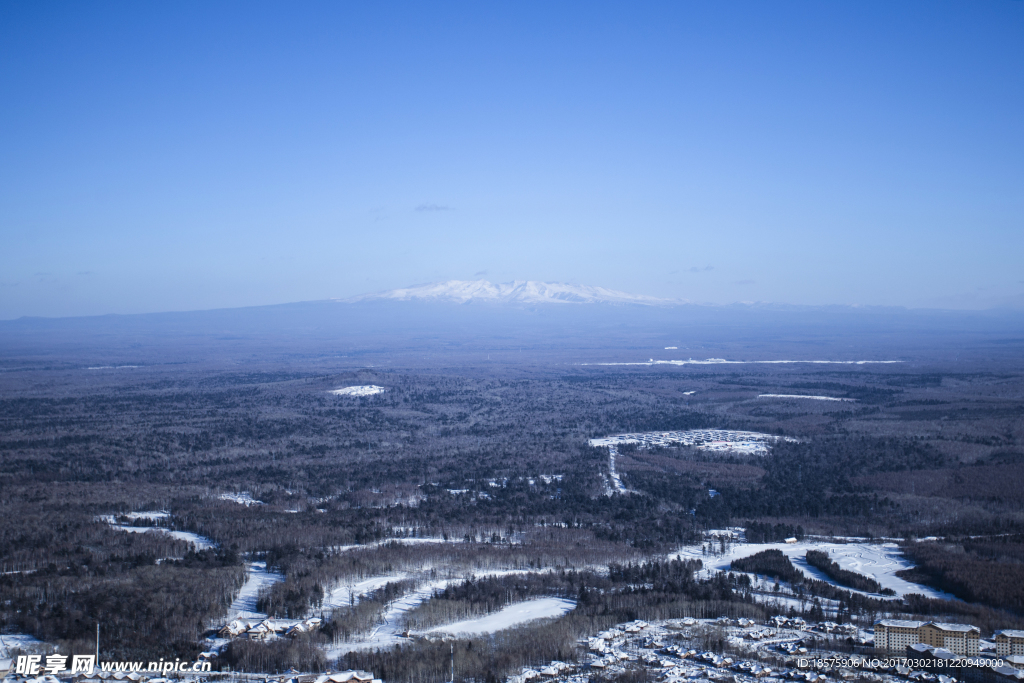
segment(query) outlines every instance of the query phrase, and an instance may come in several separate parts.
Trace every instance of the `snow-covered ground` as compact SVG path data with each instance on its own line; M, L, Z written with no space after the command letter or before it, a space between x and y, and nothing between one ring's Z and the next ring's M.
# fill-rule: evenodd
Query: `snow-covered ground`
M197 551L204 550L216 547L216 543L207 538L192 532L162 529L156 528L162 531L177 539L186 541L191 543L196 547Z
M704 565L703 575L708 576L716 572L729 571L732 560L750 556L768 549L778 549L788 556L794 565L808 577L829 582L846 590L853 590L837 583L815 568L808 565L804 557L809 549L827 551L831 559L839 564L842 568L874 578L884 588L890 588L899 596L916 593L935 598L956 599L951 595L923 585L912 583L896 576L897 572L914 566L903 555L895 543L872 544L868 543L831 543L809 540L796 543L753 544L737 542L727 544L725 555L704 555L701 546L686 546L671 555L701 559ZM717 552L718 547L711 543Z
M9 658L12 650L18 649L29 652L33 652L47 648L47 644L31 635L23 634L6 634L0 636L0 658Z
M651 359L646 362L616 362L594 363L583 363L582 365L617 366L638 366L671 365L675 366L690 365L717 365L740 364L828 364L849 365L882 364L903 363L899 360L868 360L846 361L824 360L775 360L743 361L729 360L717 358L710 358L702 360L689 359L685 360L657 360Z
M433 537L391 537L364 544L356 544L330 547L331 551L337 553L361 549L369 549L392 543L406 544L410 545L423 544L463 543L462 539L448 539Z
M432 596L435 590L441 590L449 584L449 580L437 580L424 583L412 591L391 603L384 615L382 624L377 627L365 637L346 643L342 643L328 651L327 655L329 659L334 659L348 652L365 649L390 647L403 640L404 615Z
M247 580L236 597L229 609L226 621L237 619L266 619L267 615L257 611L257 602L260 590L281 581L285 578L282 574L271 572L267 570L266 562L251 562L248 567Z
M341 396L354 396L359 397L379 394L384 392L386 388L376 385L356 385L342 388L330 391L329 393Z
M842 398L825 396L809 395L774 394L760 394L757 398L769 398L792 399L805 399L829 401L844 402L855 402L857 399L847 398Z
M342 643L327 651L328 659L336 658L348 652L365 649L390 647L405 640L403 633L405 626L405 615L433 596L434 592L444 590L447 586L461 583L469 576L426 581L390 604L383 616L383 622L364 637L346 643ZM503 570L472 574L478 579L489 577L528 573L534 570ZM397 579L393 575L369 580L381 581L380 585ZM432 630L442 630L447 627L439 627Z
M356 603L367 594L384 587L388 583L397 581L407 578L406 574L373 577L352 583L341 583L330 590L325 597L323 605L325 609L331 609L349 606Z
M246 491L247 492L231 493L223 493L218 496L219 499L233 502L247 506L258 505L263 505L263 502L252 497L251 493Z
M626 487L622 484L620 476L617 472L616 465L617 450L614 445L609 445L609 473L611 481L610 485L606 485L606 495L611 495L615 493L625 494L627 491Z
M192 532L172 530L161 527L148 527L124 525L118 524L114 515L101 515L98 519L109 524L112 528L131 533L145 533L151 531L167 534L174 538L192 543L197 551L215 547L216 543L207 538ZM170 516L167 512L159 511L157 512L143 512L129 513L125 516L131 519L147 519L153 521Z
M559 598L548 597L531 600L511 605L497 612L481 617L430 629L427 633L448 633L469 636L493 633L539 619L559 617L574 609L576 602Z

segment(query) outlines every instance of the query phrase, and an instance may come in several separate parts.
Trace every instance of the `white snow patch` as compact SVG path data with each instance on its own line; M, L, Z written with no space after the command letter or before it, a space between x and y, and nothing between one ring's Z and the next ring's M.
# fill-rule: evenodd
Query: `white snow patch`
M559 617L574 609L575 601L550 597L531 600L511 605L497 612L481 617L429 629L429 633L441 632L468 636L488 634L514 627L518 625L539 619Z
M283 581L285 577L279 573L268 571L266 563L261 561L249 563L246 582L241 589L229 609L226 621L230 622L235 619L254 619L259 620L266 619L267 615L257 611L257 603L260 591L278 582Z
M386 388L376 385L357 385L334 390L327 392L334 395L345 396L352 396L361 397L379 394L384 392Z
M829 401L844 402L855 402L857 399L847 398L842 398L825 396L807 395L774 394L760 394L757 398L769 398L792 399L805 399Z

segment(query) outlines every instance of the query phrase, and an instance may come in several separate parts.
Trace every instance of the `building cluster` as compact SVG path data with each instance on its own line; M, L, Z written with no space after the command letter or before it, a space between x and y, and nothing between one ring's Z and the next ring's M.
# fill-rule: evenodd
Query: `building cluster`
M294 637L317 630L322 626L321 618L314 617L298 621L287 621L267 619L253 621L240 619L235 619L219 629L218 635L223 638L242 638L257 641L269 640L278 637Z
M931 673L959 679L971 683L1012 683L1024 680L1024 631L1004 630L994 632L995 657L981 653L980 628L969 625L952 623L897 620L880 620L875 622L874 637L876 649L892 652L904 652L909 660L931 663L923 668ZM999 664L991 665L991 659L1000 659Z

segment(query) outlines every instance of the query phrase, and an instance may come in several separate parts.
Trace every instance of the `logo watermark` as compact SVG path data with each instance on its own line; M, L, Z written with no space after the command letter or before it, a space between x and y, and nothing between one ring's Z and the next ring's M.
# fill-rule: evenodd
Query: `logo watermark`
M177 659L173 661L161 659L157 661L106 661L97 663L95 655L66 655L54 654L45 656L41 655L20 655L16 661L15 673L19 675L34 676L45 674L57 675L94 674L98 668L100 672L136 672L157 673L164 675L171 673L202 673L211 671L213 665L207 659L193 662Z

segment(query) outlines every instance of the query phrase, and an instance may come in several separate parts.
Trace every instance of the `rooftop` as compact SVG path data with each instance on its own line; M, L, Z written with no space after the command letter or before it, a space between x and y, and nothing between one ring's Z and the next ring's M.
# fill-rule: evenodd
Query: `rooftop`
M876 626L881 626L889 628L904 628L913 629L922 627L929 622L904 620L890 620L887 619L883 620L877 620L875 623Z

